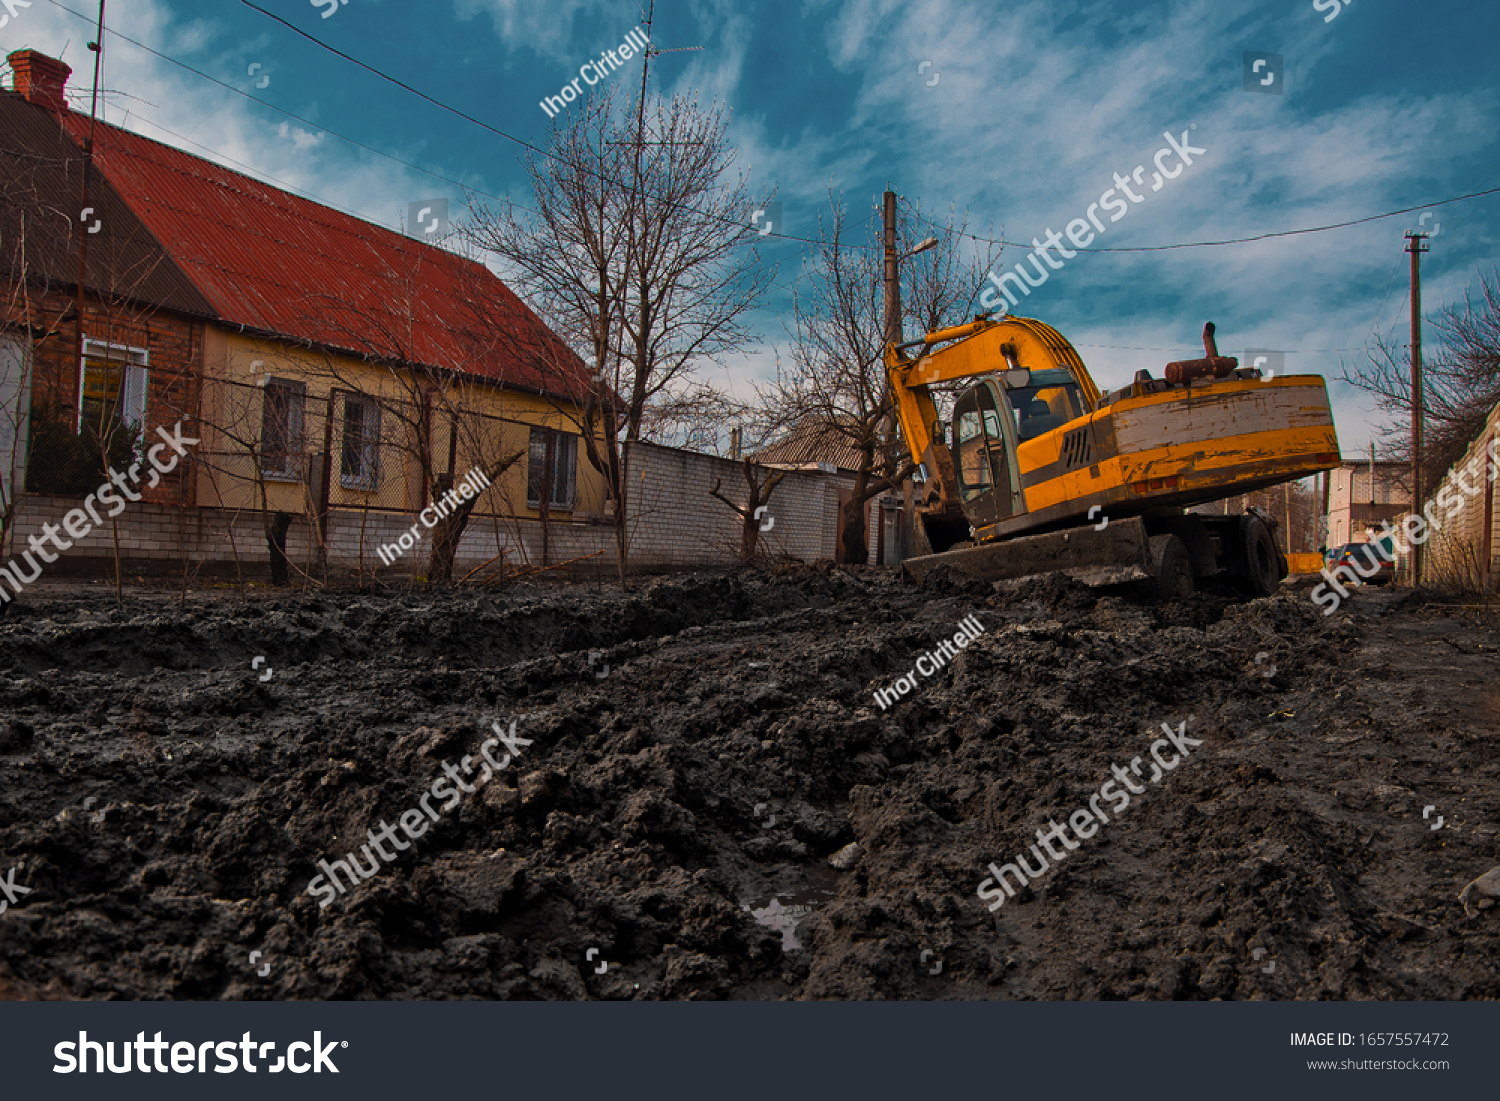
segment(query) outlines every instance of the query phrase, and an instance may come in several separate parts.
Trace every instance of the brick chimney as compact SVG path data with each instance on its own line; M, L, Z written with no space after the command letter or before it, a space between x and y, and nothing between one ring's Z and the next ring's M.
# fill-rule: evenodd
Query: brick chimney
M67 107L64 90L72 68L62 62L30 48L9 53L7 59L14 73L14 88L29 101L57 114L65 113Z

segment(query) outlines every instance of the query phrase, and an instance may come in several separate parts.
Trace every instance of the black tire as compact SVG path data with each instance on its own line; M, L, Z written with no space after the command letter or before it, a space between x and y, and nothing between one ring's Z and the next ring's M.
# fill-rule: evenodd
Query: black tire
M1252 597L1267 597L1276 592L1284 575L1282 557L1268 528L1258 517L1246 516L1241 519L1240 534L1243 567L1238 579L1241 588Z
M1182 539L1174 535L1163 535L1150 538L1151 563L1154 575L1153 589L1156 599L1165 602L1184 599L1192 595L1195 587L1189 551Z

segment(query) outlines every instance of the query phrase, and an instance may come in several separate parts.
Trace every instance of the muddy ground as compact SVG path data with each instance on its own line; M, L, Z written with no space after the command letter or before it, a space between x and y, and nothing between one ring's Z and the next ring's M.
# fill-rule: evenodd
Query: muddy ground
M1002 589L944 578L918 589L880 572L799 566L778 573L692 576L615 587L516 587L499 593L266 595L134 593L119 612L101 590L33 591L0 622L0 876L25 889L0 917L0 997L250 999L402 998L1453 999L1500 997L1500 909L1464 910L1460 888L1498 863L1497 631L1424 594L1368 589L1326 620L1300 585L1254 603L1203 595L1163 608L1055 578ZM1163 721L1203 742L1126 810L993 913L976 894L990 862L1009 862L1160 737ZM308 890L319 860L340 858L414 807L436 779L512 720L530 746L369 879L324 908ZM986 633L885 713L872 697L973 614Z

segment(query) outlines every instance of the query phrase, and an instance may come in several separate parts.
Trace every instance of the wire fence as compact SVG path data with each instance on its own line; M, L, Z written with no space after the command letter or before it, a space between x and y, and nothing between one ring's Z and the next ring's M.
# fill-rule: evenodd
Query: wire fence
M442 519L460 512L465 490L478 493L455 545L457 563L492 560L521 567L546 565L609 541L600 480L579 478L579 437L563 417L541 413L541 425L485 411L336 387L311 395L305 383L268 377L256 383L215 380L204 385L198 412L181 434L195 440L190 455L167 476L152 477L135 499L184 514L164 519L138 504L120 523L134 525L124 550L142 557L264 563L313 577L344 566L362 573L378 565L424 571ZM117 476L135 469L144 483L152 471L147 457L164 429L148 406L138 422L122 417L91 423L86 411L32 403L24 417L18 407L10 435L15 458L6 487L18 499L11 539L68 510ZM403 531L414 545L396 554Z

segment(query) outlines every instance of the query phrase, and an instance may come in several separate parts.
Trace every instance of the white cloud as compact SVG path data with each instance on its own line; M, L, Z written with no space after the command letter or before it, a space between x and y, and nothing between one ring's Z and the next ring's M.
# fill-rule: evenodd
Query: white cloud
M455 13L460 20L471 20L488 15L500 43L510 50L522 46L538 55L558 60L570 72L596 52L616 46L628 30L639 24L639 10L632 4L611 3L606 0L547 0L546 4L532 0L455 0ZM574 42L574 28L579 24L597 29L597 46L585 47L581 56Z
M1109 227L1094 245L1112 247L1231 238L1337 222L1471 189L1500 99L1492 89L1443 92L1374 91L1345 103L1342 88L1328 88L1322 72L1356 44L1351 36L1320 34L1309 18L1268 10L1240 20L1226 33L1224 5L1206 0L1177 5L1164 21L1095 4L1089 19L1121 20L1127 33L1105 49L1112 28L1091 21L1059 37L1056 6L1048 1L1008 7L959 0L863 1L840 6L825 44L829 72L808 81L853 81L851 116L789 135L769 135L758 119L741 117L735 135L762 173L779 183L792 230L801 232L792 211L821 207L830 178L855 208L888 178L907 197L955 203L975 220L1003 222L1008 240L1026 241L1083 214L1120 173L1147 164L1164 139L1196 123L1192 142L1209 150L1188 172ZM1152 253L1078 256L1018 310L1054 321L1079 343L1111 346L1084 354L1103 384L1120 385L1140 366L1156 371L1167 359L1196 355L1202 321L1216 319L1226 355L1250 346L1296 349L1288 369L1338 375L1340 358L1355 362L1374 332L1389 330L1389 305L1405 284L1390 285L1392 259L1401 259L1401 230L1416 214L1343 230L1243 245ZM1291 84L1285 96L1248 94L1241 88L1241 52L1250 42L1285 51ZM1367 400L1340 387L1336 399L1345 445L1367 442L1374 413ZM1458 295L1480 257L1433 275L1425 299ZM1162 347L1180 340L1182 353L1128 350L1119 346ZM1026 251L1009 248L1001 263L1012 266ZM892 141L900 141L900 161L889 161ZM871 144L871 133L900 136ZM1469 151L1461 172L1454 152Z

